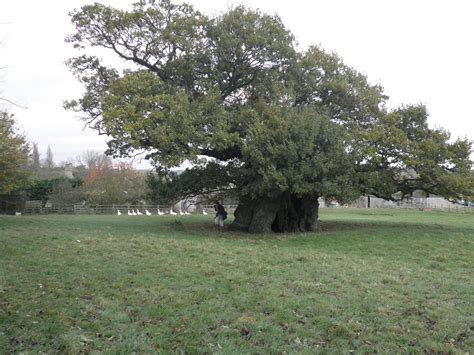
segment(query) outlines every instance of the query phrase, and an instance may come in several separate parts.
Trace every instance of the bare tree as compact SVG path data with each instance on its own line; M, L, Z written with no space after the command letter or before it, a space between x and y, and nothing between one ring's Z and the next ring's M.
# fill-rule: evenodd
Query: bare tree
M0 110L3 111L7 111L8 107L13 106L15 106L26 109L26 107L15 102L9 99L3 95L3 89L4 88L0 87ZM4 63L0 63L0 84L4 84L4 77L3 77L6 66ZM1 35L0 42L0 49L4 44L4 40L3 35ZM0 22L0 26L7 24L4 22Z
M95 151L88 150L86 151L76 158L78 164L83 166L89 170L100 167L112 165L112 161L111 158L102 153Z

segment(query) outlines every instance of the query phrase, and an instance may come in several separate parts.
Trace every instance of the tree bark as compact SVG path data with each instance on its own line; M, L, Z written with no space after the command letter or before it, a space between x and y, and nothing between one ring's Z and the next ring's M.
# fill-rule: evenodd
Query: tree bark
M258 198L252 199L247 197L241 198L238 206L234 214L235 218L230 227L234 230L247 231L251 233L288 232L312 232L317 230L318 209L319 205L317 196L310 195L301 196L293 195L288 193L275 198Z

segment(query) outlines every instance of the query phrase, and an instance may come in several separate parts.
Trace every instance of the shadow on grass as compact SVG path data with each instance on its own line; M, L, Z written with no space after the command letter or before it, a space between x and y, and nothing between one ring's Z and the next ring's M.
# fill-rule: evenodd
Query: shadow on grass
M463 233L472 236L474 229L469 222L457 224L455 220L446 222L437 218L438 214L434 213L415 215L395 213L391 211L373 212L365 211L350 211L344 214L336 214L331 211L328 215L320 218L318 232L298 233L278 233L254 234L229 230L229 226L232 221L232 216L226 222L226 226L222 232L217 229L212 218L204 218L200 216L192 216L183 218L163 217L143 217L133 218L110 216L40 216L16 218L0 218L0 223L6 227L10 226L16 229L40 228L46 226L51 231L55 230L72 234L79 232L83 234L90 232L94 234L101 232L129 236L133 235L154 236L182 239L195 238L230 239L235 240L252 241L313 240L331 237L354 237L371 239L385 234L416 237L421 234L431 233L434 235ZM360 215L365 216L371 215L368 219L360 219Z
M169 230L174 232L172 237L180 239L215 239L238 241L245 243L271 243L290 242L287 246L316 248L329 246L349 252L355 251L354 245L369 249L376 248L381 243L387 243L394 246L400 243L406 247L418 243L430 243L436 240L446 243L459 237L473 235L473 229L466 226L460 226L438 223L427 224L422 222L408 221L360 221L356 220L334 221L321 220L318 232L272 233L254 234L229 230L228 226L222 231L217 231L213 224L197 221L185 221L182 225L176 226L168 223Z

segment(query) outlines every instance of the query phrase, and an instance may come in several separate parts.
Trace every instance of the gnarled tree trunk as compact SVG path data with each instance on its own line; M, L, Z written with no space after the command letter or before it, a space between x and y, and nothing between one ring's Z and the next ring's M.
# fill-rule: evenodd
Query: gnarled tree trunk
M275 198L258 198L254 199L248 198L241 198L238 206L234 214L235 218L231 226L232 229L246 231L253 233L282 232L304 232L315 231L317 227L318 209L319 205L317 196L310 195L298 196L287 193Z

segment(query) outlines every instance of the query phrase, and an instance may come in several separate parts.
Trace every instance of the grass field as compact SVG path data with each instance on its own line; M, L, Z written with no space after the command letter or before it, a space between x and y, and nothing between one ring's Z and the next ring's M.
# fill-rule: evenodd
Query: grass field
M0 353L18 352L79 353L101 352L120 353L140 352L305 353L377 352L473 353L474 347L474 214L430 211L324 209L320 211L321 232L313 234L273 235L249 235L214 231L211 216L162 217L96 216L0 216Z

